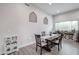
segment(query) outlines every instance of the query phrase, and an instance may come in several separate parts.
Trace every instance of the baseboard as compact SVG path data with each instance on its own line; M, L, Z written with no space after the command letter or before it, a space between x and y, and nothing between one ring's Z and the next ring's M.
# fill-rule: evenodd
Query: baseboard
M19 46L18 48L22 48L30 45L35 43L35 41L33 42L31 42L24 45Z

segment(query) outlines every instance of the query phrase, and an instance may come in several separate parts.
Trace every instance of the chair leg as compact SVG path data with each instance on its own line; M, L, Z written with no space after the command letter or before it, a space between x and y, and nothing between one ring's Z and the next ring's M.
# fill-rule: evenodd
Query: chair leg
M62 44L60 44L60 45L62 49Z
M37 53L38 46L36 44L36 51Z
M42 47L40 47L40 55L42 55Z
M62 49L62 44L61 42L58 46L58 51L60 51L60 46Z
M58 44L58 46L58 52L60 49Z
M60 43L60 47L62 48L62 43Z

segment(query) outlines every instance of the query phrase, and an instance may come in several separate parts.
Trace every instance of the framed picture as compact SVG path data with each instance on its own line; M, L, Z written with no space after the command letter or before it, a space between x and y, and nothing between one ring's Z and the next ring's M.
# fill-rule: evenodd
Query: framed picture
M37 14L36 16L35 12L31 12L29 15L29 22L37 23Z

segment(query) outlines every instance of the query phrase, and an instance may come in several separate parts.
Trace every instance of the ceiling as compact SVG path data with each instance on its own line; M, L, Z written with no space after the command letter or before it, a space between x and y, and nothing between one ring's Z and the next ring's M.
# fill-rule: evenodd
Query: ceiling
M30 5L31 5L38 8L43 11L49 14L54 15L55 15L66 12L77 9L79 8L79 3L52 3L50 6L49 3L30 3Z

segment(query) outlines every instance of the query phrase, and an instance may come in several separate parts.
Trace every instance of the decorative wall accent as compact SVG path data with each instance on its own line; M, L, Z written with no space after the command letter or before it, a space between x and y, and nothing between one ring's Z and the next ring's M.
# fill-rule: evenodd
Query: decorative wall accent
M37 23L37 14L36 16L35 12L31 12L29 15L29 22L32 22Z
M48 24L48 20L46 16L43 21L43 23L47 25Z

